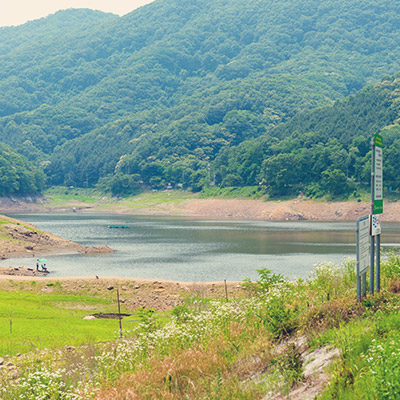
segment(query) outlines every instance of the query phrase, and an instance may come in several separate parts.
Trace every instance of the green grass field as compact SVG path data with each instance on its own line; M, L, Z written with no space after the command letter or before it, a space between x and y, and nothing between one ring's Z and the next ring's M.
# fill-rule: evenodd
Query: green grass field
M104 319L84 320L84 317L96 312L115 312L115 304L110 300L90 297L56 294L42 294L21 292L13 293L0 291L0 356L22 353L37 349L50 348L56 348L66 345L80 345L115 339L118 326L117 320Z
M116 290L107 290L108 283L94 284L82 281L78 281L71 283L63 283L59 281L18 281L8 280L0 282L0 357L44 349L56 349L66 346L80 346L113 340L119 337L119 324L118 319L82 319L86 316L99 313L117 313ZM121 302L121 313L131 314L122 318L122 330L129 331L135 329L141 321L141 315L135 310L128 309ZM170 311L155 312L152 318L159 326L164 324L169 320ZM124 291L124 298L129 295Z
M49 201L45 206L50 208L63 207L71 207L77 202L87 204L89 207L94 205L103 211L106 211L117 206L128 207L137 210L144 208L152 207L156 205L163 205L172 206L177 205L181 202L193 198L197 198L198 194L182 191L162 191L141 193L139 195L120 198L114 198L109 194L105 194L93 189L51 187L44 194Z
M94 204L100 202L102 195L101 193L94 189L73 188L59 187L52 187L47 190L43 193L50 202L46 206L54 207L62 205L70 201L77 201L90 204Z
M288 281L266 269L258 270L260 278L257 282L243 281L244 298L214 301L210 298L189 298L171 311L155 316L152 310L144 309L131 316L130 322L123 320L123 339L118 341L118 320L83 320L83 316L98 312L115 312L115 291L108 290L110 283L74 281L36 282L0 281L0 355L47 348L57 350L10 358L18 367L18 386L9 377L10 370L0 369L0 398L5 400L26 399L106 399L121 400L129 398L180 399L252 399L263 398L273 392L291 399L291 390L312 383L311 375L306 379L304 374L307 365L301 356L320 348L324 364L324 351L336 348L337 354L323 376L315 369L315 383L326 378L326 386L318 399L335 399L396 400L400 391L400 254L388 253L383 256L381 274L381 293L356 301L354 260L338 266L327 263L318 265L309 280ZM74 349L62 348L66 345L75 345Z

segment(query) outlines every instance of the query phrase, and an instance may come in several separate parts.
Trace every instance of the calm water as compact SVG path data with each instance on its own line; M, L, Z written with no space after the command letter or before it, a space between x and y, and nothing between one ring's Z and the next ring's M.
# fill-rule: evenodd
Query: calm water
M355 258L355 223L238 221L211 221L176 218L76 214L16 214L11 216L34 224L41 229L86 245L107 245L118 251L112 254L100 255L50 255L48 266L54 277L63 276L112 276L180 280L187 281L242 280L247 277L253 279L258 277L255 269L267 267L288 277L307 277L315 264L325 261L339 263L349 257ZM400 224L386 224L383 228L382 242L385 247L400 247ZM2 260L0 266L19 266L34 267L35 263L33 258ZM111 229L107 226L117 224L130 226L130 229Z

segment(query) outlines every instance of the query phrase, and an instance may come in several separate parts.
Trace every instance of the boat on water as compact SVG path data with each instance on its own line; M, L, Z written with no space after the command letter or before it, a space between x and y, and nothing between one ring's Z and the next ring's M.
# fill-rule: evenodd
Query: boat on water
M131 227L124 225L109 225L108 228L113 229L128 229Z

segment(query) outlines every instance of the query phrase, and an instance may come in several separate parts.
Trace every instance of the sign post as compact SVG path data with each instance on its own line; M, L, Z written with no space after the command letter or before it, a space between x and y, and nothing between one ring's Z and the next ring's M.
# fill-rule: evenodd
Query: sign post
M370 258L371 262L370 275L370 293L374 294L374 286L375 242L375 235L376 237L376 284L377 292L380 292L380 238L381 230L380 217L383 212L383 143L382 136L375 134L372 143L372 151L371 174L371 251Z
M356 264L357 286L357 299L361 301L361 296L366 296L366 275L367 271L370 266L370 250L369 246L370 232L370 215L359 218L357 221L357 231Z
M372 146L372 172L373 176L372 187L372 215L383 213L383 152L383 145L382 136L376 134L373 139Z

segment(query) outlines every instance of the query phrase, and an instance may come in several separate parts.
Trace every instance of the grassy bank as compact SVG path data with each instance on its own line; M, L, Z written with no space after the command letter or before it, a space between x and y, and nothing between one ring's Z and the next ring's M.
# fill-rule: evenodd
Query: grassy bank
M48 200L45 206L51 209L64 208L90 208L94 206L100 211L109 211L116 208L127 208L139 212L143 209L149 209L153 207L165 207L172 211L182 202L194 198L198 198L198 194L187 192L181 190L169 191L156 191L142 193L138 195L118 198L119 197L113 197L109 194L106 194L94 189L72 188L58 187L52 187L43 194Z
M298 195L285 196L270 198L260 186L249 186L245 187L208 187L197 193L181 190L164 190L144 192L138 195L121 197L113 197L96 189L75 188L61 187L51 187L44 192L44 196L50 200L47 206L54 207L58 207L63 206L72 202L78 202L89 205L101 205L105 207L115 205L124 205L134 208L146 208L164 203L177 205L182 201L199 198L202 199L213 198L226 199L259 199L275 201L283 201L297 199ZM370 201L370 194L368 191L364 190L359 192L356 197L352 196L346 198L338 197L333 199L330 195L320 198L308 199L321 203L329 201ZM385 197L391 201L397 201L400 197L395 193L391 192Z
M15 304L15 314L26 312L31 316L32 323L47 314L53 319L49 329L55 335L51 342L54 349L41 354L34 352L12 359L16 367L11 380L9 370L2 369L1 399L134 399L261 399L265 397L288 398L294 390L308 390L318 375L317 371L307 372L318 349L328 352L335 348L337 356L326 372L329 378L319 399L396 399L400 390L400 332L399 298L400 286L400 256L390 253L382 266L382 292L357 302L355 296L354 263L350 262L338 267L330 265L320 265L309 280L287 281L263 268L257 282L243 282L246 297L227 301L198 296L190 298L174 309L169 317L156 320L153 310L141 309L135 317L139 323L130 327L124 326L123 338L99 344L102 335L110 335L113 328L103 321L84 321L96 324L94 330L86 329L84 347L79 344L81 318L93 304L106 310L110 306L109 299L97 296L80 297L57 292L45 294L34 293L26 286L1 294L2 325L8 326L10 308L4 305ZM71 336L68 330L56 338L62 328L54 328L64 319L67 325L76 326L76 332ZM68 350L61 347L71 341L77 346ZM3 341L8 333L3 329L1 336ZM307 385L303 382L307 375Z
M14 355L18 353L23 353L38 349L49 348L56 348L66 345L80 346L94 342L113 339L116 325L109 320L84 321L83 317L90 314L90 310L107 310L111 309L109 301L87 297L50 294L37 295L24 293L8 293L0 292L0 354L4 356L6 354Z
M114 339L117 325L114 321L106 319L84 320L83 318L95 312L110 313L116 310L115 300L105 288L98 292L96 287L80 283L70 287L61 285L59 281L46 282L34 281L0 281L0 357L37 350L60 348L67 345L80 346L96 342Z

